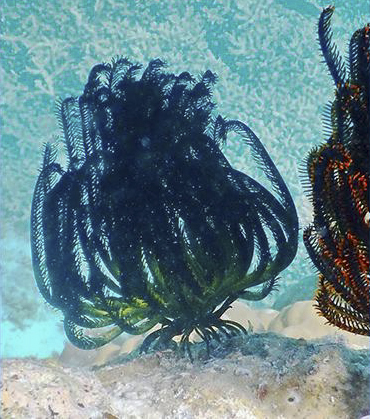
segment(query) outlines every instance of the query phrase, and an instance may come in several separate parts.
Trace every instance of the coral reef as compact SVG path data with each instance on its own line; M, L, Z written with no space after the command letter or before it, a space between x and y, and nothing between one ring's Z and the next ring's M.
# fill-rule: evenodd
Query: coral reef
M182 335L180 345L190 354L190 335L194 330L207 344L220 333L229 336L245 329L237 323L219 319L237 297L254 301L264 298L275 286L278 274L290 264L296 254L298 241L298 223L296 211L288 189L270 157L256 135L244 123L234 120L225 121L220 115L212 121L213 104L211 97L215 76L211 71L205 72L197 82L187 71L177 76L163 71L163 62L153 59L138 79L141 66L131 64L126 58L117 58L110 64L98 64L91 71L83 95L60 102L59 113L68 159L66 170L56 160L55 152L50 144L46 144L43 165L34 192L31 217L31 241L34 271L38 287L48 303L63 312L65 330L69 339L80 348L90 349L103 345L122 333L143 334L159 323L162 327L149 335L143 343L143 349L173 343L173 336ZM277 197L248 175L233 168L220 149L231 131L237 134L241 145L251 148L253 157L264 171ZM102 328L101 335L92 335L85 332L93 328ZM262 284L261 290L252 288Z
M369 107L370 72L370 49L369 45L370 29L368 25L353 34L349 47L348 77L343 62L332 39L330 23L334 8L329 6L323 12L319 21L319 39L322 52L336 87L335 98L325 114L326 129L330 135L327 141L320 147L314 148L308 156L306 164L309 177L309 194L313 205L314 215L313 223L305 229L303 238L308 252L315 266L319 271L319 287L316 295L317 309L330 323L343 329L357 334L370 335L369 283L370 279L369 268L369 146L370 130Z
M57 417L122 418L171 418L175 419L192 418L243 418L247 419L266 418L288 419L297 417L318 418L358 419L368 414L369 354L368 350L352 351L336 341L321 341L315 342L285 338L270 333L232 338L218 346L214 352L214 357L206 362L190 362L184 358L178 358L171 350L143 356L129 361L122 359L95 369L62 367L54 360L41 361L32 359L16 360L5 360L2 366L1 418ZM205 353L205 344L199 344L200 349Z

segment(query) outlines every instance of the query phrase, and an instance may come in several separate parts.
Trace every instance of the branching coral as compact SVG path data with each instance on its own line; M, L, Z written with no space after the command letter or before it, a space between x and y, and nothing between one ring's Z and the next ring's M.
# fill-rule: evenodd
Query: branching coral
M310 195L314 210L314 222L304 231L304 243L314 264L319 271L319 287L316 295L317 309L330 323L350 332L366 335L370 334L369 313L369 195L368 191L369 177L369 143L370 137L369 104L370 72L369 25L355 32L352 37L349 47L349 75L347 80L345 66L332 39L330 21L334 7L325 8L319 20L319 39L322 52L336 87L335 98L325 117L330 136L325 144L312 150L307 160L307 168L310 184Z
M289 265L296 253L298 225L296 211L287 187L260 141L248 127L239 121L225 121L220 115L212 122L211 88L217 77L209 70L197 81L187 72L176 75L162 71L163 63L159 60L152 60L139 79L140 66L131 64L127 59L119 58L108 64L99 64L92 69L83 94L77 98L68 98L60 104L59 111L69 165L65 171L57 161L52 145L46 144L43 164L34 192L31 219L31 237L34 272L39 289L47 302L63 312L65 331L70 340L79 347L89 349L103 345L124 331L133 334L143 334L159 323L163 327L147 336L142 349L173 344L173 336L181 335L180 347L190 352L190 335L194 330L206 343L222 334L229 336L244 330L238 323L219 319L236 298L263 299L275 286L278 274ZM231 130L237 133L263 169L278 198L246 174L232 168L220 148ZM99 335L88 333L91 328L101 328ZM254 291L248 289L259 285L263 287Z

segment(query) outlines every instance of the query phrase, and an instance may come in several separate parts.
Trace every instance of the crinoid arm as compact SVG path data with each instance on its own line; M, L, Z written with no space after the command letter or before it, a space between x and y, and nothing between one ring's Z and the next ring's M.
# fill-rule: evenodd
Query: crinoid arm
M249 127L240 121L223 121L224 127L217 130L226 134L232 131L238 133L244 143L252 148L252 155L272 185L272 190L277 194L278 198L248 175L238 171L234 170L234 174L240 185L247 192L249 201L253 202L255 214L253 226L253 232L249 233L253 236L256 243L256 249L259 253L257 267L240 280L245 284L244 292L238 296L245 299L256 300L264 298L275 288L278 274L290 264L296 255L298 243L298 218L295 206L289 191L283 179L260 140ZM271 244L267 240L266 228L270 231L275 241L276 253L273 258L270 251ZM246 290L246 288L257 286L264 283L262 290L255 292Z
M344 84L346 77L345 65L339 53L338 49L336 45L332 40L333 33L332 32L330 23L335 8L333 6L329 6L324 9L320 16L318 27L318 36L321 49L323 56L325 60L330 73L334 81L335 85Z

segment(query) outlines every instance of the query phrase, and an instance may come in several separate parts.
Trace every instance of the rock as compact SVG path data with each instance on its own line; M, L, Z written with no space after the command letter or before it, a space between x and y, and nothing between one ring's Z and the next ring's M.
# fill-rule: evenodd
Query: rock
M355 351L348 348L342 343L321 340L312 342L301 339L292 339L269 333L261 333L232 338L215 347L212 357L205 360L196 357L193 364L186 358L180 358L170 350L148 354L131 360L96 368L66 367L55 362L26 359L13 359L3 360L3 373L1 415L3 419L13 418L20 419L52 417L67 418L97 418L166 419L241 418L246 419L271 417L288 419L297 417L316 418L358 418L368 416L369 352L363 350ZM201 349L205 345L195 345Z
M369 337L365 336L356 335L352 333L342 330L327 323L327 320L323 317L319 316L317 311L314 307L314 301L300 301L286 307L272 320L267 329L269 331L278 333L288 337L310 339L328 336L336 337L340 339L344 339L347 345L355 349L369 349Z
M232 307L225 312L223 318L235 321L239 323L243 326L248 330L249 326L251 325L254 332L259 332L266 331L270 322L280 313L276 310L268 309L253 309L246 303L237 299L236 301L232 303Z

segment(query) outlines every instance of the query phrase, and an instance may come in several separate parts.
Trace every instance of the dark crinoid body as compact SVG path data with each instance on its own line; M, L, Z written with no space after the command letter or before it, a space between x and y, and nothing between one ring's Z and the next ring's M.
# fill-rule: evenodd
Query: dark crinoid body
M370 132L369 109L370 69L369 25L355 32L350 40L348 78L346 78L346 69L332 41L330 21L334 8L330 7L323 11L319 23L319 37L322 51L336 87L335 98L326 115L327 126L330 131L330 138L320 147L312 150L307 160L307 167L310 183L310 195L314 210L314 221L304 232L304 241L309 254L319 272L319 287L316 295L317 309L330 323L350 332L366 335L370 334L369 279L369 154Z
M142 334L159 324L161 328L148 335L143 345L143 349L172 343L174 336L181 335L181 347L189 350L189 335L194 331L207 343L219 334L229 335L244 330L239 324L219 319L236 298L263 299L274 287L278 273L290 264L296 253L298 228L295 208L286 186L262 144L249 128L239 121L226 121L219 116L211 122L211 89L216 77L210 70L196 81L187 71L177 76L163 71L163 63L159 60L152 61L139 77L140 66L121 58L93 67L83 94L79 97L66 99L60 105L59 111L69 165L64 169L58 164L52 145L46 144L43 164L34 192L31 219L31 236L34 272L38 286L46 301L64 313L66 334L75 345L87 349L103 345L121 333ZM264 170L278 198L247 175L234 169L220 150L229 131L234 131L251 150L258 163ZM99 334L89 332L93 328L100 328ZM247 289L258 285L263 286L254 290Z

